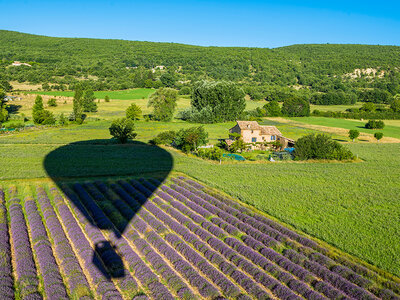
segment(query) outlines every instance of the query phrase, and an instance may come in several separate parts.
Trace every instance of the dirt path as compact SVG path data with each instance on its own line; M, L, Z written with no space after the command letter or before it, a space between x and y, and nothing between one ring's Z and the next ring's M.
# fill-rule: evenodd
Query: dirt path
M296 126L316 130L331 133L343 136L348 137L349 130L344 128L332 127L325 126L319 125L315 125L299 122L294 121L279 117L274 118L267 118L270 120L278 122ZM372 133L371 134L360 132L360 136L359 136L358 140L364 142L377 142ZM400 139L395 138L391 137L383 137L378 143L400 143Z

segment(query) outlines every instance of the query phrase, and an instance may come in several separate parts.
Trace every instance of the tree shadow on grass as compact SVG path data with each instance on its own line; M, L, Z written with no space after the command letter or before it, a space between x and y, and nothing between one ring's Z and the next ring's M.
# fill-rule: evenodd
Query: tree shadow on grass
M89 203L96 198L86 189L86 185L81 183L87 181L103 181L111 178L126 177L156 177L162 182L169 174L173 166L173 159L170 153L159 147L135 141L123 145L117 144L112 140L89 140L69 144L60 147L51 152L45 157L44 166L47 173L67 197L81 212L90 224L102 230L111 230L118 238L122 235L130 222L140 207L131 210L129 214L124 213L125 218L117 224L101 221L96 211L100 206L94 206ZM116 247L109 240L96 243L93 255L93 262L106 277L124 277L124 271L122 259L118 253ZM86 202L87 197L92 199ZM101 265L105 266L106 270Z

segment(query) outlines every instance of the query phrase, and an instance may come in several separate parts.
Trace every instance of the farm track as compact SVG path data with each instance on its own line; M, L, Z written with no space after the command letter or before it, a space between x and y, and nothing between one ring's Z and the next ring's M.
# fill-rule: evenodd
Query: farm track
M0 192L0 290L5 299L69 299L223 299L400 299L400 284L344 257L337 257L318 243L293 231L223 195L185 177L173 177L164 183L154 179L141 180L129 179L105 182L100 180L82 183L72 183L59 185L63 193L54 187L48 190L38 184L24 194L11 187L7 193Z

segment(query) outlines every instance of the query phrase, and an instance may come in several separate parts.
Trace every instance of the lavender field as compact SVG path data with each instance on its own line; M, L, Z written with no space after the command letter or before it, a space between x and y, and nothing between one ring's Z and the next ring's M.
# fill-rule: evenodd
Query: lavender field
M185 177L173 177L162 183L157 178L110 181L97 181L62 185L61 189L37 185L28 192L18 191L14 186L0 191L0 299L231 299L400 299L400 285L398 280L377 269L373 269L294 231L218 192Z

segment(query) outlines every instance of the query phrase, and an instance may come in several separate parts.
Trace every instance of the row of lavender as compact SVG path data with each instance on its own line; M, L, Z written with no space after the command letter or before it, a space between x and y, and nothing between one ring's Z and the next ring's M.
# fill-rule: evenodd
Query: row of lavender
M292 299L303 297L307 299L339 298L374 299L378 296L387 299L396 299L397 295L386 289L378 289L374 283L354 274L350 276L337 266L331 270L325 267L320 261L322 256L317 256L312 260L287 246L293 246L297 250L317 245L314 241L309 240L285 228L278 230L261 221L255 222L254 217L240 215L241 211L232 211L230 205L221 209L223 202L205 193L200 189L195 189L194 184L189 185L180 179L173 179L174 183L169 186L163 185L152 197L152 192L160 182L153 180L140 182L133 180L129 182L121 181L108 186L101 182L94 184L75 185L73 190L92 205L87 208L97 211L94 215L103 219L108 217L118 227L124 217L127 223L134 215L127 236L143 254L156 251L173 264L175 272L190 282L178 265L174 264L178 259L164 250L173 248L201 275L215 288L205 291L193 286L202 296L215 297L219 294L216 288L226 297L235 298L245 298L245 293L257 299L269 298L272 294L279 298ZM300 242L307 245L298 246Z
M226 223L234 226L255 239L260 243L255 243L246 237L242 236L244 242L262 254L284 267L289 265L287 259L313 274L351 297L364 299L376 297L387 299L399 299L400 285L390 280L381 278L378 274L367 268L340 257L334 259L327 256L328 251L315 242L293 231L270 219L247 208L235 201L191 180L184 177L179 178L173 178L170 187L184 196L193 203L209 212L218 216L218 218L212 218L211 222L221 227L227 227Z

